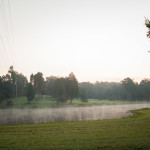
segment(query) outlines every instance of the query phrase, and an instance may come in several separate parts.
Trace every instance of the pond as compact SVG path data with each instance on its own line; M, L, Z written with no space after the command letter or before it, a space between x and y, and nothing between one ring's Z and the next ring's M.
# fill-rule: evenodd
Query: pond
M150 103L144 103L140 104L132 104L112 105L101 105L97 106L79 107L68 107L54 108L34 109L0 109L0 124L21 124L40 123L52 122L63 121L79 121L94 120L111 119L118 118L127 117L132 115L131 110L136 110L146 108L150 108Z

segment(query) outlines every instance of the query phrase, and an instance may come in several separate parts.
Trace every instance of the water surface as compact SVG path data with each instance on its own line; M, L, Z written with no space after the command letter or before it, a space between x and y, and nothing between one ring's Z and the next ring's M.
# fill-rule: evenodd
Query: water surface
M133 114L129 111L132 110L136 110L146 108L150 108L150 103L146 103L144 104L132 104L112 105L104 105L98 106L78 107L72 107L54 108L34 109L0 109L0 124L19 124L38 123L47 122L66 121L77 121L96 120L109 119L126 117L131 115Z

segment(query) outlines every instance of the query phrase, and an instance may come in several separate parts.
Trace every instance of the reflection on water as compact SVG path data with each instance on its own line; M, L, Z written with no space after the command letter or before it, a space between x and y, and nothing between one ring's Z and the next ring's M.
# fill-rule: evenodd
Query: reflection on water
M150 103L146 103L148 104L134 104L114 105L103 105L99 106L81 107L72 107L54 108L34 109L0 109L0 124L19 124L38 123L46 122L65 121L78 121L93 120L97 120L108 119L126 117L132 115L130 111L131 110L146 108L150 108Z

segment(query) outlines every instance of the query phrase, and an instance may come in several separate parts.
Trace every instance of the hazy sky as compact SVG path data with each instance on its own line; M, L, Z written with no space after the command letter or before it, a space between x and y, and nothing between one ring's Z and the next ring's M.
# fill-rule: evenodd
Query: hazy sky
M150 77L150 53L146 52L150 49L150 41L146 36L147 29L144 24L145 20L144 17L150 18L150 0L8 0L0 0L0 37L1 35L0 44L0 75L6 74L10 65L13 65L18 72L22 72L25 76L29 77L31 73L36 73L39 71L43 73L45 77L52 75L59 76L66 76L73 71L79 81L89 81L93 82L97 81L119 81L127 77L130 77L136 81ZM9 5L10 3L10 14L9 11Z

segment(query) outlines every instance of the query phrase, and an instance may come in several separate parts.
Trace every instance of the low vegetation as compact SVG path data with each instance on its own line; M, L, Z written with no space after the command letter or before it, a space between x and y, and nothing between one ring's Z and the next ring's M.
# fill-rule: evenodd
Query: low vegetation
M56 103L55 99L51 97L47 97L43 96L42 99L38 99L36 98L29 103L30 102L28 102L26 97L23 97L15 98L11 100L13 104L14 105L9 105L8 106L7 101L2 101L0 104L0 108L46 108L57 107L74 106L86 106L99 105L103 105L107 104L105 105L118 104L124 104L141 103L150 102L148 101L137 101L121 100L106 100L92 99L88 99L88 102L81 101L81 99L74 99L71 105L70 101L68 101L65 103Z
M64 150L62 149L81 150L93 149L110 150L114 149L117 150L129 150L127 149L150 150L150 109L146 109L144 110L134 111L135 115L131 118L127 118L108 120L91 121L73 122L58 122L41 124L19 125L0 125L0 149L20 149L24 150L28 149L29 150L47 149Z

